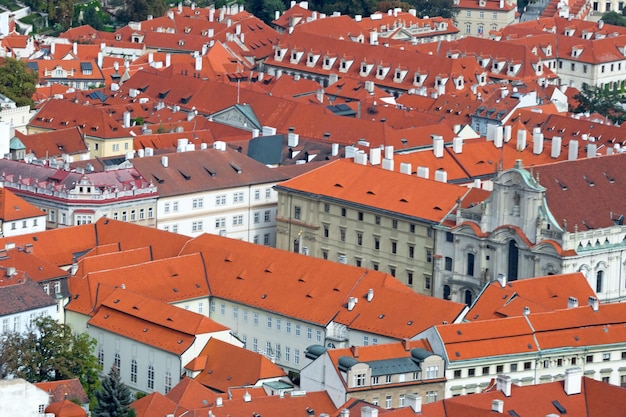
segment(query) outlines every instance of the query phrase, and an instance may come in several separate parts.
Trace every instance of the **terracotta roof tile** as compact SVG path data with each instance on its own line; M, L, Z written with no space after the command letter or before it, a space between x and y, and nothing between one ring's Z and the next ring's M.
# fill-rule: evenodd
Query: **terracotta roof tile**
M89 403L89 399L78 378L56 381L42 382L34 383L37 387L49 393L51 397L50 398L52 402L56 402L64 400L76 401L81 404L85 404Z
M3 223L38 217L45 216L45 213L25 200L15 194L9 189L0 187L0 218Z
M88 150L81 133L78 127L64 129L60 129L49 132L27 135L15 130L15 135L25 146L25 153L33 153L36 157L41 159L53 157L59 157L64 154L72 155L75 154L87 154Z
M259 353L253 352L213 338L205 346L199 356L204 356L208 358L206 366L195 379L199 383L215 391L227 393L230 387L256 385L260 380L281 378L287 376L285 372L266 357Z

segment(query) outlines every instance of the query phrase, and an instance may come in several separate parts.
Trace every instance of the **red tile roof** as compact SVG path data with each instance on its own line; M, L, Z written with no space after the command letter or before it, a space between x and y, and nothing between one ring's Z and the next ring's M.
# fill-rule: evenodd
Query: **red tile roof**
M216 297L234 301L317 324L325 325L333 320L348 325L354 329L377 333L400 339L412 337L429 326L446 320L452 323L463 309L463 305L418 294L389 275L383 273L345 265L213 235L205 234L190 241L181 254L202 252L206 267L215 276L220 276L221 280L211 280L211 294ZM346 307L349 297L356 297L361 300L349 313ZM364 298L370 288L377 294L369 304ZM343 276L340 282L336 280L336 276ZM406 299L406 302L398 303L398 299Z
M102 301L96 312L89 321L88 324L160 349L180 355L192 346L197 336L226 331L228 328L217 323L207 317L133 292L122 288L118 288Z
M7 188L0 187L0 220L5 223L38 217L45 216L45 213L36 207L15 194Z
M458 198L463 198L468 188L419 178L414 175L408 175L382 169L378 167L359 165L348 159L343 159L331 163L300 176L284 182L278 185L277 189L292 190L318 196L322 196L376 208L433 222L440 222L455 205Z
M267 379L276 379L288 376L282 369L273 363L264 355L212 338L205 346L198 356L207 358L206 366L195 379L199 383L215 391L226 393L231 387L255 385L260 381Z
M81 404L89 404L89 399L78 378L63 380L58 381L40 382L35 383L34 385L50 394L50 401L55 402L66 400L75 401Z
M195 380L186 376L181 379L179 383L170 390L165 396L168 399L175 403L178 407L182 407L190 410L200 408L204 408L212 404L214 404L218 394Z
M568 297L575 297L582 304L586 303L589 297L596 295L581 272L576 273L546 276L508 282L504 288L498 281L493 281L485 287L464 318L470 321L485 320L506 317L522 316L525 307L529 307L532 312L547 312L555 310L568 308Z
M25 152L34 154L36 158L45 159L52 157L59 157L64 154L72 155L79 154L88 154L88 149L83 139L83 135L78 127L71 127L73 128L60 129L48 132L27 135L15 130L15 135L25 146Z
M184 413L188 411L185 408L179 407L177 403L164 396L164 395L158 392L153 392L133 402L131 406L135 411L137 417L163 417L164 413L166 415L173 414L177 417L180 417Z
M45 414L51 413L56 417L86 417L87 413L82 407L68 400L63 400L58 402L54 402L45 408Z

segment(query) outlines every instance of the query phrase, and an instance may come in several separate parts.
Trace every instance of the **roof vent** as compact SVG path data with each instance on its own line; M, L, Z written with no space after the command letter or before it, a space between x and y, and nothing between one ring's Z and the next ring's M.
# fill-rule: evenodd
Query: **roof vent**
M492 402L491 412L492 411L499 413L503 413L504 407L504 403L503 401L498 399L494 399Z
M245 402L250 402L251 400L251 396L248 391L246 391L243 396L244 403Z

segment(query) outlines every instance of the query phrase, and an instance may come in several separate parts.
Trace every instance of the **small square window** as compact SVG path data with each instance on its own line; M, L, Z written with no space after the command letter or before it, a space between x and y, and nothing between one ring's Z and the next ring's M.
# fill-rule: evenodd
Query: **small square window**
M475 376L475 368L469 368L468 371L468 377L472 377Z

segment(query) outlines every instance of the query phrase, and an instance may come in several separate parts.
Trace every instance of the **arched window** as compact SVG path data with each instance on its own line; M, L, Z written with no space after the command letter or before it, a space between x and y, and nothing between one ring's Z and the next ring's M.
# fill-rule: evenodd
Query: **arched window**
M601 271L597 271L596 278L596 293L598 294L603 292L603 272L605 271L599 270Z
M150 389L154 389L154 369L153 365L149 365L148 370L148 388Z

